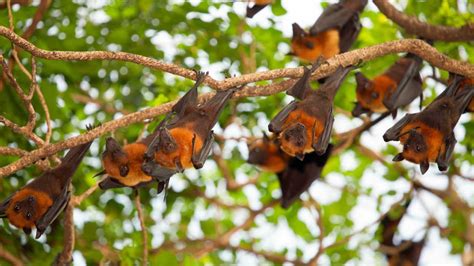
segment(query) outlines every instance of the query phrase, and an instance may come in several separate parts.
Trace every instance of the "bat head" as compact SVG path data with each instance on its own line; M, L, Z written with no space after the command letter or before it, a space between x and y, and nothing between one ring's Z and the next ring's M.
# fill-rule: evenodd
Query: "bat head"
M307 140L306 128L303 124L298 122L292 125L286 129L280 134L279 139L281 146L282 150L291 156L297 157L298 159L303 160L304 158L304 152L308 139Z
M125 177L129 174L129 160L128 155L123 149L117 141L111 137L106 139L106 148L102 155L103 164L105 169L105 171L108 175L118 177L118 176Z
M276 151L278 148L276 144L265 134L264 133L264 137L256 140L251 143L248 144L249 153L249 157L247 161L248 163L256 165L264 165L270 155L272 150Z
M49 196L48 197L45 193L26 188L24 188L14 194L12 198L5 204L1 207L4 207L6 216L7 216L11 224L23 230L27 234L31 234L31 229L35 224L46 212L53 203Z
M356 81L357 85L356 90L356 95L358 103L360 104L362 108L366 109L370 109L371 106L373 102L379 100L380 96L378 92L374 90L374 83L370 80L363 74L361 72L357 72L359 73L356 73Z
M423 135L417 131L417 128L413 128L407 132L402 134L400 140L403 144L403 149L402 153L396 155L393 159L395 161L400 161L405 159L414 163L420 164L420 169L423 175L429 168L429 162L427 156L428 147ZM407 134L407 137L403 136Z
M163 127L160 130L159 134L159 138L158 149L166 154L172 153L178 149L178 146L175 140L167 128Z

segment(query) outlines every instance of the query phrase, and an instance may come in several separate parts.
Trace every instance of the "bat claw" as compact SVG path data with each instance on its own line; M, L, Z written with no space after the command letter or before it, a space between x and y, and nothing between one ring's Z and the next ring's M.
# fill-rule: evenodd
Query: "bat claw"
M41 237L45 230L46 229L41 229L37 227L37 229L36 233L35 238L38 239ZM29 234L31 231L31 229L29 229L30 232L26 234Z

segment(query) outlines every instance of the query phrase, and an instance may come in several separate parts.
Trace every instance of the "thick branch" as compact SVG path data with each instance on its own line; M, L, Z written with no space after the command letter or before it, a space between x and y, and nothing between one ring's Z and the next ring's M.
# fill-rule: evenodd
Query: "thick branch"
M373 0L374 3L384 15L410 33L430 40L451 41L467 41L474 40L474 23L469 23L459 28L445 26L435 25L420 21L417 17L408 15L398 10L386 0Z
M58 265L69 265L72 260L72 256L75 244L75 233L73 215L74 207L72 204L68 204L68 206L66 207L64 223L64 241L63 250L57 258Z
M474 66L465 62L460 62L450 58L440 53L433 47L421 40L413 39L405 39L367 47L337 55L327 61L327 63L318 68L313 75L315 79L324 77L336 70L338 66L354 65L364 61L368 61L386 55L395 53L408 52L414 53L429 62L433 65L448 71L470 77L474 77ZM82 52L70 51L48 51L38 48L12 31L5 27L0 26L0 35L5 37L15 44L37 57L52 60L77 60L81 61L100 60L116 60L134 63L188 78L195 79L195 72L177 65L139 55L123 52L93 51ZM207 77L205 83L216 89L225 89L248 83L265 80L271 80L284 77L297 78L303 74L303 68L296 68L280 69L263 72L248 74L219 81Z

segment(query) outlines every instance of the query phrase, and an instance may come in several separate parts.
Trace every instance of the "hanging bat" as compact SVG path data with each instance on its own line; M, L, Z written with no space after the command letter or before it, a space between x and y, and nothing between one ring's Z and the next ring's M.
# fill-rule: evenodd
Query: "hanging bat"
M403 151L394 157L392 161L400 161L404 159L420 165L420 169L423 175L429 168L429 162L436 162L440 171L446 171L456 142L453 130L458 121L460 116L466 109L474 94L474 89L471 85L468 89L460 90L461 81L462 77L456 76L448 86L446 90L441 94L421 112L413 114L408 114L385 133L383 137L386 142L394 140L399 141L403 146Z
M219 116L226 103L232 96L236 89L219 91L212 98L203 104L198 105L198 93L197 88L203 81L208 73L197 72L197 77L195 85L173 106L171 114L167 116L157 128L157 134L150 144L145 154L145 159L142 166L143 172L162 181L169 179L172 175L185 169L193 166L198 169L202 167L210 152L214 138L212 129L217 122Z
M248 6L247 7L246 13L246 17L251 18L260 11L268 5L271 4L272 0L253 0L254 3L252 7Z
M167 182L161 182L146 174L141 169L144 159L144 155L148 146L156 134L151 134L145 138L134 143L128 144L123 147L112 137L107 138L106 143L106 148L102 155L102 162L104 170L95 176L107 174L107 177L99 183L99 187L104 190L115 188L127 187L136 188L146 186L155 181L158 181L158 194L166 188L168 184Z
M462 77L461 83L460 86L460 90L468 89L468 88L473 86L474 84L474 78L468 78ZM474 112L474 99L472 99L466 109L465 112ZM457 74L450 73L448 82L449 82L450 84Z
M303 161L305 153L309 153L313 151L320 155L324 154L329 143L334 118L332 113L334 96L352 67L339 68L330 76L326 80L318 90L312 90L309 81L310 75L319 64L321 62L316 62L311 69L305 67L304 74L302 78L296 82L294 86L287 91L287 94L293 96L298 99L293 101L281 110L272 120L269 125L269 131L275 133L280 144L280 148L289 155L297 158Z
M337 54L348 51L359 34L361 27L359 20L359 15L367 4L367 0L342 0L338 3L328 6L307 33L296 23L293 24L293 34L291 42L291 51L288 55L294 55L303 60L314 62L318 57L322 56L327 59Z
M416 97L422 97L422 81L419 74L422 64L422 59L413 54L407 54L406 56L399 59L387 70L382 74L370 80L361 73L356 73L356 79L357 85L356 92L357 102L352 112L353 116L359 116L364 113L381 113L390 111L395 118L398 108L410 104Z
M88 150L93 141L71 148L63 159L60 165L53 169L45 172L40 176L36 178L9 197L0 205L0 218L7 218L12 225L23 230L26 234L30 234L32 227L36 226L36 238L40 237L51 223L55 220L68 204L70 197L70 192L69 188L71 183L72 177Z
M260 139L249 145L249 157L248 162L257 165L263 170L269 172L276 173L278 177L282 193L281 204L282 208L288 208L301 194L305 192L316 179L320 178L322 170L328 159L332 148L330 143L324 155L318 155L314 152L307 154L302 161L293 157L288 156L287 154L280 150L275 141L274 137L270 138L265 135L263 139Z

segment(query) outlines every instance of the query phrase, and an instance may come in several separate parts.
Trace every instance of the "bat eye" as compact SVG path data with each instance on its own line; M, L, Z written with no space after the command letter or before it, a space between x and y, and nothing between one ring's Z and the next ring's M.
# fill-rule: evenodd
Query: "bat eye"
M20 207L17 203L14 208L15 212L19 212L21 208Z
M372 99L377 99L379 95L377 92L372 92L371 95Z
M410 145L408 144L404 144L404 149L409 149L410 147Z
M32 218L32 214L29 212L27 212L26 215L26 219L29 220Z
M35 199L33 196L29 196L27 200L28 200L29 203L34 203Z
M416 145L416 151L419 152L421 151L421 146L420 145Z
M121 165L119 171L120 169L120 175L123 177L127 176L129 171L129 167L126 165Z

